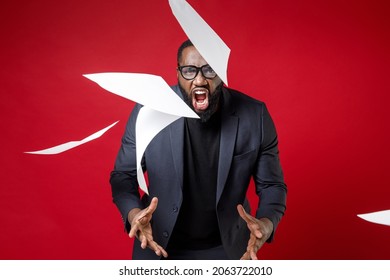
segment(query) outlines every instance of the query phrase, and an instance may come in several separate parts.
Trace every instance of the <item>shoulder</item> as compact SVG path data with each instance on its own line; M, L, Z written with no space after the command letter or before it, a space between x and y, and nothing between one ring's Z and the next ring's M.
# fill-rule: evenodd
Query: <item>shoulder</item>
M233 111L245 113L244 112L250 113L251 112L261 113L266 107L265 103L263 101L259 100L256 99L244 93L237 90L225 87L224 87L223 91L224 97L224 105L230 107Z

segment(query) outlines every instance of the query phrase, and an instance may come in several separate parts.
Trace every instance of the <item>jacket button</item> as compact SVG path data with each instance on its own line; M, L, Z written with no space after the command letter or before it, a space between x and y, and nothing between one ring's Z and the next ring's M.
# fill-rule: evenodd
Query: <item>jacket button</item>
M173 212L176 212L174 213L178 212L178 207L174 206L176 207L173 207Z
M167 231L164 231L163 233L163 237L168 238L169 234Z

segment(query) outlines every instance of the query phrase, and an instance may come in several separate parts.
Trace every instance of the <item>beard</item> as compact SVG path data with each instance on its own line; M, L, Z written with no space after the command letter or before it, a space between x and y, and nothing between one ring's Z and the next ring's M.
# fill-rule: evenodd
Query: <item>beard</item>
M222 91L223 83L220 83L216 88L214 92L213 93L209 93L209 105L206 110L200 112L196 112L199 117L201 122L207 122L216 111L218 110L220 101L220 97L222 93ZM192 96L185 91L179 83L179 87L182 93L185 103L194 111L196 110L195 109L192 103Z

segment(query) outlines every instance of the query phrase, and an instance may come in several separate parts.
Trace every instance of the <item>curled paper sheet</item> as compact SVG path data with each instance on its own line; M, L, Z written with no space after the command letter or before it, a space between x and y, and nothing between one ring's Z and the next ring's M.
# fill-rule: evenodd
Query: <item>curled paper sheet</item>
M103 88L113 93L138 103L144 105L139 112L136 123L136 146L137 168L137 176L140 188L148 195L148 191L141 164L143 154L151 140L164 128L168 125L181 117L199 118L197 114L193 111L187 105L171 88L160 76L147 74L125 73L99 73L95 74L89 74L84 76L100 85Z
M109 72L103 73L87 74L83 76L95 82L108 91L153 109L164 113L193 118L198 118L197 114L190 109L185 103L171 88L164 80L162 77L156 75L139 73L116 73Z
M227 77L227 69L230 52L229 48L218 35L203 19L185 0L168 0L173 13L182 28L199 52L226 85L228 84Z
M139 184L142 190L147 193L146 183L141 165L142 157L147 146L158 133L164 128L171 123L180 118L180 116L168 114L158 111L152 109L146 106L145 106L140 109L137 119L136 126L136 147L137 169L137 176Z
M373 213L362 214L356 215L359 217L367 221L374 223L390 226L390 210L383 210L385 211L371 212Z
M114 123L101 130L100 130L85 138L81 140L77 141L72 141L62 144L49 148L42 150L37 151L25 152L26 153L31 154L48 155L52 155L61 153L81 145L96 139L100 137L107 131L119 122L120 121L118 121Z

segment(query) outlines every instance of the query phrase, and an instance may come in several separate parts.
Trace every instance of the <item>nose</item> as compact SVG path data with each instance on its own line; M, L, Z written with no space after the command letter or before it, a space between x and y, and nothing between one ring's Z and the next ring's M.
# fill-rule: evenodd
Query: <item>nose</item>
M196 74L198 75L194 78L194 81L193 81L196 86L203 86L207 84L207 79L203 76L202 71L200 71Z

